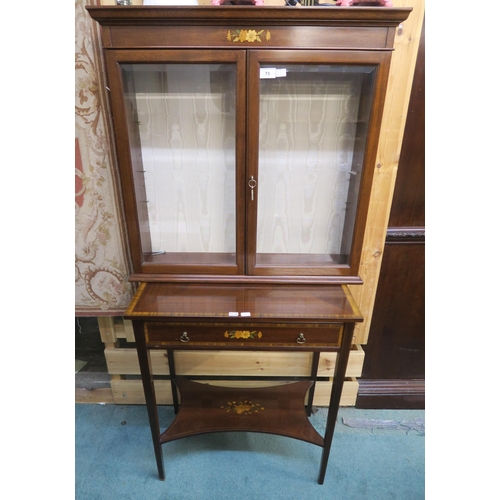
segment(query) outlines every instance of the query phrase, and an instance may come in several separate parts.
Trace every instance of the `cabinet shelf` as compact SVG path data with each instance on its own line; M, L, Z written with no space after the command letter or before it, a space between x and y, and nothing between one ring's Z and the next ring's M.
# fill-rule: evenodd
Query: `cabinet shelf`
M179 412L171 426L160 435L160 442L164 443L193 435L218 432L254 432L274 434L301 440L320 446L324 446L324 439L315 429L309 421L304 404L305 395L313 383L307 380L274 387L254 388L241 388L212 386L179 378L176 383L181 395L181 403Z

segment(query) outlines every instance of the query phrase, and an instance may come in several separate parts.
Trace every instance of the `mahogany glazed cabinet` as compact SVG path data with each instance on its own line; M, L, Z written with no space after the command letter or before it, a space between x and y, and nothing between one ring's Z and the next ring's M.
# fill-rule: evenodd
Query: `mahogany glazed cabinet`
M318 483L324 481L354 327L362 317L346 285L360 284L359 267L395 29L407 18L411 9L364 7L315 7L305 8L238 6L170 7L87 7L91 17L101 24L107 83L133 270L130 280L141 283L125 315L133 324L159 476L165 479L162 445L175 439L208 432L245 431L272 433L299 439L323 447ZM246 350L309 351L312 366L309 377L284 377L254 388L244 383L207 384L199 375L195 381L175 370L176 351ZM325 433L320 435L309 421L320 352L338 352ZM167 349L175 419L167 429L161 432L149 355L151 349Z

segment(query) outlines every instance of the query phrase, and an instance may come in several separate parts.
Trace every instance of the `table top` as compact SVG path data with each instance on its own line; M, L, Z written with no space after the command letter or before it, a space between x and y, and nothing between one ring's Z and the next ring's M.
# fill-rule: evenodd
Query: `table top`
M347 286L343 285L290 285L214 284L148 283L141 283L124 316L127 319L157 319L202 318L222 320L252 322L269 320L278 321L338 321L361 322L363 318Z

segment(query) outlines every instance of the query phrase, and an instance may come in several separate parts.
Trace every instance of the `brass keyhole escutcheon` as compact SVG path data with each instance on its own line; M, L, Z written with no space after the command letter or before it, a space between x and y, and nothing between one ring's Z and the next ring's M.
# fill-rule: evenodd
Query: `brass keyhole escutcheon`
M257 182L252 175L249 181L248 182L248 186L250 187L251 191L251 201L254 201L254 190L257 185Z

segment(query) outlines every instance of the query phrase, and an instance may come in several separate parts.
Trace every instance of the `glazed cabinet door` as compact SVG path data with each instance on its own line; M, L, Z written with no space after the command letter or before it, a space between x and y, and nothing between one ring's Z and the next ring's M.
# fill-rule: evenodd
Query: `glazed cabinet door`
M206 49L138 50L119 49L107 53L107 70L110 89L118 158L134 270L146 276L308 276L344 279L358 276L363 240L390 57L390 52L310 50L210 50Z
M245 124L246 120L245 87L246 53L242 51L164 50L114 50L107 54L107 68L116 137L120 138L117 150L134 269L143 273L174 274L217 274L228 275L244 273L244 199L236 194L245 190Z
M249 105L248 130L247 215L248 237L247 273L251 275L357 276L376 153L389 60L387 53L298 50L251 50L249 54L248 95Z

